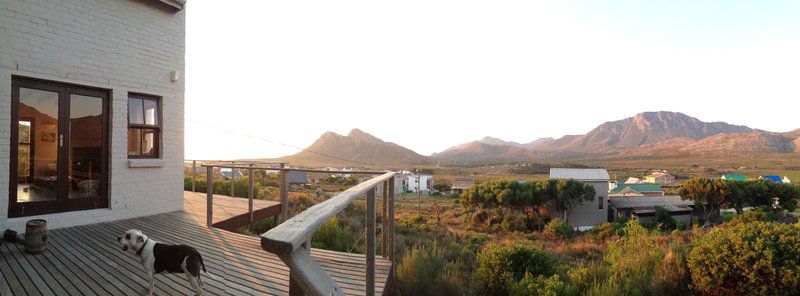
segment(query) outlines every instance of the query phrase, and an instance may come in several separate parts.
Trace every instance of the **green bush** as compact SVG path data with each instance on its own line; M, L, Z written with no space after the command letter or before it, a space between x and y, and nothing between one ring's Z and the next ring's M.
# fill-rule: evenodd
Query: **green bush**
M276 226L277 224L273 216L268 218L263 219L249 224L245 226L245 230L249 233L257 235L263 234Z
M730 225L747 223L759 221L764 222L770 222L777 221L778 217L772 212L765 211L760 209L755 210L747 211L741 214L733 216L729 223Z
M352 248L354 253L363 253L363 248L356 246L357 240L346 230L340 225L337 218L333 217L316 232L314 234L312 238L312 247L343 252L350 252Z
M545 277L541 275L537 276L533 276L530 274L526 274L520 281L511 280L509 286L509 295L514 296L527 296L531 295L550 296L561 296L578 295L578 290L576 286L568 282L562 280L557 274L550 277Z
M677 228L677 222L672 216L669 211L662 207L656 205L655 210L655 222L660 226L660 230L665 231L669 231L673 230Z
M571 239L575 234L574 229L563 219L559 218L555 218L545 225L543 232L547 236L556 239Z
M605 241L619 235L619 230L614 224L607 222L602 223L598 224L593 227L590 232L590 237L598 241Z
M756 221L736 224L728 228L719 228L699 238L689 255L688 262L694 289L706 294L727 295L794 295L800 287L800 238L800 228L794 225L790 225Z
M439 282L446 264L445 259L435 245L433 246L423 246L412 248L400 261L397 266L395 282L397 295L432 295L432 292Z
M554 272L554 266L549 254L538 248L528 245L519 244L503 245L489 245L484 248L478 256L479 265L474 274L474 280L476 287L478 293L482 295L509 295L509 286L529 275L534 277L539 276L551 276Z
M624 234L618 241L610 244L607 253L605 257L605 261L608 267L609 281L619 281L616 283L606 283L600 286L620 287L624 294L631 295L652 294L651 282L653 277L656 266L661 263L665 255L661 248L657 244L654 237L642 226L634 220L629 220L623 230Z

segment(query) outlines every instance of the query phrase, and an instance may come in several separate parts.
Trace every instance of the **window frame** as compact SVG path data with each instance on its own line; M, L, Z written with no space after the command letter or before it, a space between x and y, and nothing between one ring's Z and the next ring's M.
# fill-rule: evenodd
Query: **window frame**
M158 96L139 93L128 93L126 104L128 106L127 111L127 117L128 129L127 137L130 137L130 132L132 128L140 131L140 141L139 146L140 150L138 155L131 155L126 147L126 152L128 159L159 159L161 155L160 146L161 148L163 119L162 116L162 97ZM145 122L145 116L144 101L156 101L156 118L156 125L146 124L141 124L131 123L130 112L130 99L139 99L142 103L142 122ZM141 150L143 147L144 135L146 130L152 130L154 134L153 139L153 154L141 154Z

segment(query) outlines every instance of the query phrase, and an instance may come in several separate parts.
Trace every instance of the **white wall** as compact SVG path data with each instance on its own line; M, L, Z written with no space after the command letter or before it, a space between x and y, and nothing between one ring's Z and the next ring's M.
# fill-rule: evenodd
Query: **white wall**
M184 79L171 83L170 71L178 71L183 77L185 42L185 10L176 13L156 1L106 0L2 0L0 7L0 229L11 228L23 231L25 221L35 217L7 218L10 154L10 110L11 76L15 75L83 85L111 90L111 116L109 209L43 215L51 228L56 228L174 211L182 209L182 178L184 102ZM157 166L148 168L130 168L127 156L127 92L135 92L162 96L163 129L160 160L135 163Z
M569 224L574 227L591 226L607 221L608 209L608 189L609 185L607 181L593 182L583 182L591 185L595 188L596 196L594 201L585 201L574 208L568 220ZM602 200L603 204L603 209L598 209L598 199Z

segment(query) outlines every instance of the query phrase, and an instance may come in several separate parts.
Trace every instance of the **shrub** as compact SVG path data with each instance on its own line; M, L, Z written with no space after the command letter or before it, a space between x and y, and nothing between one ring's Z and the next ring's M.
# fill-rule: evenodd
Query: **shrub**
M551 238L558 239L569 239L574 236L575 232L571 226L563 219L559 218L555 218L548 223L545 227L543 232L547 236Z
M590 232L590 237L598 241L605 241L619 235L619 231L614 224L606 222L595 225Z
M738 295L787 295L795 293L800 286L800 230L796 225L786 225L769 222L757 222L740 223L728 228L719 228L699 238L689 255L688 262L694 289L707 294Z
M778 219L774 213L765 211L763 210L757 209L755 210L751 210L738 215L733 216L729 223L731 225L747 223L759 221L766 222L772 222Z
M655 268L664 259L664 254L650 233L636 221L632 220L627 222L623 230L624 234L618 241L611 244L605 257L605 261L608 266L608 272L610 276L610 280L618 280L618 283L606 283L605 285L613 286L617 284L622 288L625 294L647 294L651 289L651 283Z
M476 284L477 292L482 295L509 295L509 285L517 281L522 280L526 275L535 276L548 276L554 273L554 269L552 261L549 255L545 251L529 245L516 244L502 246L498 245L490 245L485 247L478 256L479 265L474 274L474 279Z
M361 248L352 249L356 246L357 241L351 234L342 227L341 227L337 218L333 217L315 233L312 238L312 247L317 248L345 252L353 251L357 253L363 253L363 249Z
M578 294L578 290L576 286L568 282L563 281L557 274L550 277L545 277L541 275L537 276L533 276L528 273L519 281L512 280L509 285L509 295L516 296L538 295L543 296L563 296L576 295Z
M260 235L268 231L276 226L277 224L273 216L265 219L253 222L249 224L244 227L247 233L256 235Z
M656 205L655 210L655 222L659 225L661 230L665 231L669 231L673 230L677 228L677 222L672 216L669 211L662 207Z
M445 260L434 244L433 246L418 246L410 250L402 259L397 266L395 282L398 295L429 295L438 283L445 267Z

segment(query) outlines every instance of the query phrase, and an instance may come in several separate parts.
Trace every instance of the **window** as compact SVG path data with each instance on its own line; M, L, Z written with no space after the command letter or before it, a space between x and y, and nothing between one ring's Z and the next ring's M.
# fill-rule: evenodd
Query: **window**
M599 196L597 197L598 203L598 209L600 210L604 209L604 203L605 197L603 196Z
M136 95L130 94L128 101L128 158L157 158L159 155L159 147L161 127L159 98L142 95Z

